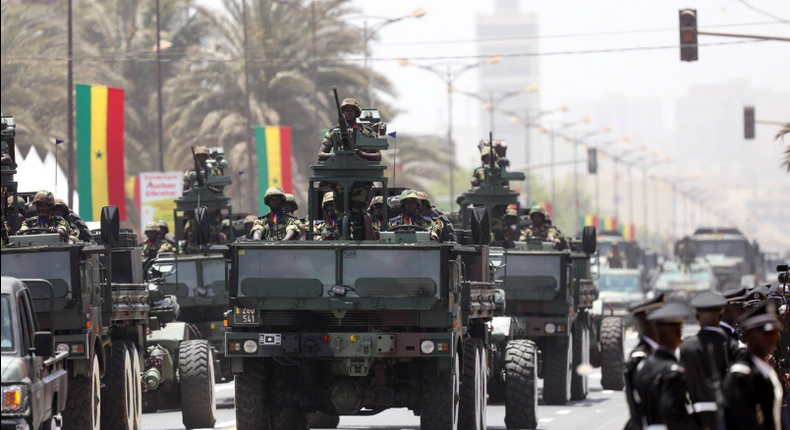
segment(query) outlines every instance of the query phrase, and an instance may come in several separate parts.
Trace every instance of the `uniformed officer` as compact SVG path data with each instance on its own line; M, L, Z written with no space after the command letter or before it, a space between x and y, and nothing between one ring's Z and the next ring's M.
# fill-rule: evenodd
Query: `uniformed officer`
M368 211L371 217L373 227L377 230L380 230L383 224L383 210L384 198L381 196L374 196L371 200ZM391 214L391 209L388 202L388 214Z
M156 221L160 229L160 238L172 245L174 249L176 246L176 241L174 236L170 233L169 226L166 220L160 219Z
M324 194L322 201L322 208L325 219L316 221L314 228L315 232L313 239L315 241L327 241L340 240L342 233L339 226L334 198L334 193L330 191ZM353 235L354 229L350 229L350 235Z
M400 204L404 213L389 220L389 228L392 229L402 226L413 225L424 228L429 231L432 240L439 241L439 236L434 223L430 218L419 215L418 210L421 203L419 195L413 190L405 190L401 193L400 200Z
M767 298L770 292L769 288L763 285L761 285L747 290L746 294L744 297L744 308L747 310L758 306L764 302Z
M739 340L739 335L736 322L745 312L743 305L746 292L746 287L740 287L742 288L728 290L722 293L727 302L727 306L724 309L721 318L720 326L725 330L729 337L737 341Z
M160 228L157 222L154 221L146 223L144 233L146 236L146 240L140 244L144 261L149 259L156 258L157 254L163 252L176 252L176 248L166 241L161 238L160 233Z
M17 221L13 223L15 230L18 230L24 221L27 204L22 196L17 196L18 212L14 213L14 205L13 196L9 196L7 200L7 204L5 208L5 219L10 225L15 217Z
M214 163L208 163L211 155L205 146L197 146L195 149L195 157L202 172L203 172L205 180L212 176L221 176L221 173ZM184 175L183 182L183 194L188 194L191 190L195 181L191 174L192 170L187 170Z
M295 213L298 209L298 204L295 199L294 195L290 193L285 194L286 198L286 202L284 207L284 211L295 216L296 216Z
M739 322L748 350L741 355L731 367L724 381L725 412L728 430L781 430L781 408L783 389L776 373L765 360L776 348L780 331L783 327L778 318L775 304L769 301L750 310Z
M451 232L452 226L449 221L439 209L432 204L426 192L415 190L420 198L420 205L418 209L418 214L421 216L430 218L434 224L434 228L441 241L448 240L449 236L455 237L454 228Z
M626 430L641 430L644 413L640 398L635 392L635 378L638 367L658 346L655 339L657 338L655 326L646 317L666 302L666 295L662 293L652 298L635 303L629 309L633 316L633 320L639 335L639 342L631 352L625 367L625 393L630 412L630 418L625 427Z
M609 268L616 268L618 269L623 268L627 268L626 266L627 258L624 252L620 251L619 248L618 242L613 242L612 247L610 251L607 255L607 261Z
M300 222L295 216L285 213L283 210L285 203L285 195L282 190L276 187L270 187L266 192L264 196L264 203L269 206L270 212L258 218L254 223L252 230L253 240L274 241L279 241L298 240L300 233Z
M514 243L518 238L519 234L518 223L518 208L516 204L511 204L506 208L505 213L504 221L506 232L505 230L504 248L512 248L516 245Z
M71 210L65 201L61 199L55 199L52 211L52 214L60 217L67 221L72 229L72 235L78 236L79 241L92 242L93 238L89 228L85 221L77 214Z
M702 428L713 430L724 430L721 391L721 384L730 365L736 360L740 349L737 342L731 338L720 326L721 313L727 305L727 301L721 293L706 291L697 295L691 302L696 311L696 316L701 328L698 333L685 339L680 349L680 362L686 369L687 381L693 410Z
M553 242L556 249L557 247L562 247L563 239L561 233L549 224L545 223L547 212L541 205L535 205L531 208L529 216L532 222L532 225L522 230L519 239L520 241L524 241L535 238L545 241Z
M682 327L685 319L688 315L688 310L683 303L669 302L647 317L656 327L658 345L655 351L639 365L635 378L636 392L643 406L643 425L645 429L662 428L669 430L694 429L698 428L693 418L686 379L686 369L677 361L676 352L682 341Z
M54 198L51 192L43 190L36 193L32 203L36 209L37 216L25 219L17 234L36 234L44 232L53 233L59 233L64 241L73 242L77 240L76 235L72 236L72 229L66 220L51 213L54 205Z
M492 154L490 147L486 145L481 148L481 166L477 167L474 171L472 176L471 183L472 187L479 187L485 180L485 166L488 166L490 163L490 158ZM494 160L496 163L496 155L494 152Z

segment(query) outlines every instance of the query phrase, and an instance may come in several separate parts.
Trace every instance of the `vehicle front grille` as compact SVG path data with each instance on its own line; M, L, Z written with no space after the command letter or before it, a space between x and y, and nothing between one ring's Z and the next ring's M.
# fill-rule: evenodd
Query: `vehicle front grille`
M267 326L323 327L362 326L383 326L387 327L400 326L415 326L419 324L419 311L349 311L339 320L332 311L263 311L261 316L262 325Z

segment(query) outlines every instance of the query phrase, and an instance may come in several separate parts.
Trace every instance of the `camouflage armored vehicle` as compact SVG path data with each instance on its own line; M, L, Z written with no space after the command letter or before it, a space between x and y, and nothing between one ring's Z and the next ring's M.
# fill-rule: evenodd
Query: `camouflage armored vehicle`
M598 247L598 255L602 257L606 256L612 249L613 244L617 244L619 250L625 254L626 258L626 268L631 269L636 269L645 265L644 260L644 252L636 241L626 241L621 232L614 230L605 230L600 232L597 239Z
M492 318L494 310L494 292L486 278L488 266L486 245L462 246L431 241L429 232L415 225L388 231L384 225L379 240L350 240L349 199L339 199L344 216L339 222L344 239L338 241L248 242L230 244L230 293L233 310L226 335L227 356L236 379L236 417L238 429L308 428L308 413L316 412L330 422L314 426L337 425L339 415L372 415L389 408L404 407L419 415L423 429L457 428L459 422L466 428L483 428L485 421L486 324L477 322ZM366 137L347 127L333 134L333 156L311 167L309 211L312 220L317 215L317 192L320 182L336 182L346 190L364 184L379 183L382 195L388 195L384 165L355 156L355 149L387 149L387 142L379 127L376 137ZM478 239L486 237L482 223L474 224ZM363 117L378 119L377 111L365 110Z
M51 331L41 331L35 314L32 310L34 306L33 300L25 284L18 279L2 276L2 345L2 384L3 412L2 424L3 428L27 428L32 430L59 428L61 421L61 412L65 409L68 392L68 376L65 367L65 359L70 352L66 350L55 351L54 337ZM47 300L54 300L50 295Z
M696 257L705 259L712 267L717 280L717 290L722 291L740 287L746 277L759 280L764 278L765 273L759 248L756 242L750 243L747 237L736 228L698 228L691 239L696 246Z

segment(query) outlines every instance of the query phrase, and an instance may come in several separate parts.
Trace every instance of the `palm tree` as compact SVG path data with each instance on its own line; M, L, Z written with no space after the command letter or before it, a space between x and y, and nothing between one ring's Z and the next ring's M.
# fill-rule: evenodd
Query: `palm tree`
M390 186L394 186L426 191L432 188L433 184L439 179L437 172L446 171L451 157L447 149L446 138L434 136L417 136L401 134L397 137L397 141L390 145L390 151L386 151L383 155L383 162L389 167L386 174L390 182Z

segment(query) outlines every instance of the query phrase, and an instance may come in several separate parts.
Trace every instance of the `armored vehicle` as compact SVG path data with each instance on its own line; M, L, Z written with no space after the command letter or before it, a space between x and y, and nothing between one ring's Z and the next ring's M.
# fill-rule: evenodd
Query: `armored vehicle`
M230 245L230 296L233 309L226 338L227 355L236 378L236 416L238 429L308 428L308 413L317 412L335 426L339 415L372 415L389 408L407 407L420 416L422 429L456 428L459 422L466 428L483 428L485 421L486 324L477 322L492 317L494 310L494 292L486 278L488 265L486 244L479 244L488 234L482 222L474 223L478 245L465 246L430 241L428 231L414 225L388 230L384 224L378 240L351 239L348 196L337 200L344 216L339 220L343 239L337 241L239 242ZM355 149L380 150L388 147L380 126L375 137L367 137L348 126L333 132L333 156L311 167L309 211L312 220L317 214L317 191L321 182L338 184L344 190L378 182L381 195L388 195L385 165L356 156ZM378 119L377 112L367 109L363 117Z
M34 310L33 298L24 283L17 279L8 277L2 277L2 295L0 304L2 308L2 415L2 428L16 428L43 429L58 428L60 424L61 412L65 409L68 390L68 376L64 364L69 351L64 349L55 351L54 337L51 331L41 331ZM50 295L47 300L54 300Z
M613 243L618 243L618 249L626 255L626 268L631 269L636 269L645 265L644 258L644 252L636 241L626 241L620 232L615 230L605 230L600 232L597 239L598 247L598 255L604 257L612 250Z
M654 293L665 293L670 300L678 301L688 303L701 292L709 290L717 290L717 279L715 275L714 270L705 260L697 260L688 267L682 267L675 262L665 262L662 272L656 278L651 287Z
M738 288L741 284L744 277L750 277L756 279L764 279L764 269L759 248L756 242L750 243L747 237L736 228L698 228L691 239L696 246L696 258L704 258L712 267L716 277L718 290L723 291L734 288Z

